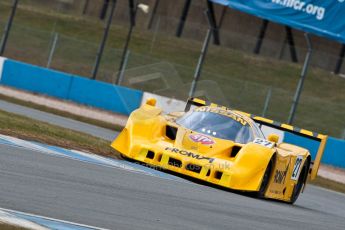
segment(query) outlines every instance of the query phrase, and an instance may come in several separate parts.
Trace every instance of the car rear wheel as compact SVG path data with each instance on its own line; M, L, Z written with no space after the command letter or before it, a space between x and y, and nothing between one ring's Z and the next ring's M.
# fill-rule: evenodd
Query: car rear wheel
M297 184L294 187L291 198L289 203L291 204L295 203L295 202L299 196L303 187L308 171L308 168L306 162L303 166L302 170L299 176Z

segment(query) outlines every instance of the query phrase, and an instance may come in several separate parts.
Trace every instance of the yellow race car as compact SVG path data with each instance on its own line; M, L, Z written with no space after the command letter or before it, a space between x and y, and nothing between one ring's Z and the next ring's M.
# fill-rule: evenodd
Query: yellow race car
M176 112L166 115L162 114L162 109L156 107L156 99L149 99L143 106L131 113L125 128L113 142L111 146L121 153L124 157L158 167L227 188L234 190L254 192L261 198L269 198L294 203L305 186L307 180L316 177L326 142L327 136L279 123L265 118L234 110L198 99L193 98L188 101L184 112ZM312 161L310 151L301 147L286 143L279 143L279 135L271 134L266 139L261 130L262 125L275 128L319 141L320 144L316 158Z

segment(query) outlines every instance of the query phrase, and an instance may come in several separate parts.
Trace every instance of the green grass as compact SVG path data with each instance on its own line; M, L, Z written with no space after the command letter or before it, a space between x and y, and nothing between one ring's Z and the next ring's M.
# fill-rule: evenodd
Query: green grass
M0 221L0 229L5 230L31 230L28 228L20 227L12 225L5 223L1 223Z
M255 114L261 114L268 89L272 87L272 96L267 113L267 117L283 122L287 121L290 108L301 70L301 64L293 64L289 62L257 56L233 49L211 45L207 56L198 90L207 92L209 97L213 101ZM53 59L52 68L89 77L92 70L103 29L103 23L91 17L84 17L60 13L53 10L43 10L34 6L29 6L28 1L20 5L9 41L6 56L45 67L54 30L60 35L56 52ZM153 81L142 84L131 85L127 82L123 83L128 86L185 100L188 95L188 85L182 85L191 82L202 44L196 41L184 38L178 39L161 30L155 36L154 32L138 27L134 32L130 47L131 51L126 78L134 77L158 72L162 73L164 80L170 85L170 89L164 90L164 81ZM304 87L294 124L300 127L339 137L345 128L345 79L318 68L313 67L309 71ZM123 45L127 31L126 27L114 21L102 61L98 79L107 82L113 82L115 73L118 68ZM9 10L9 4L0 3L0 24L6 20ZM280 45L269 41L264 41L279 49ZM147 66L154 63L156 66Z
M35 141L66 148L73 149L90 152L100 155L112 157L118 157L118 153L113 150L110 146L109 142L86 134L67 129L52 125L32 119L3 111L0 110L0 133L6 135L12 136L27 140Z
M71 119L83 122L108 129L116 131L121 131L124 127L119 125L109 123L102 121L77 115L59 110L40 105L33 103L17 99L3 95L0 94L0 100L3 100L12 103L35 109L49 113L50 113L64 117L71 118Z
M312 180L311 184L322 187L328 189L343 193L345 193L345 185L341 183L336 182L322 177L318 177L313 181Z

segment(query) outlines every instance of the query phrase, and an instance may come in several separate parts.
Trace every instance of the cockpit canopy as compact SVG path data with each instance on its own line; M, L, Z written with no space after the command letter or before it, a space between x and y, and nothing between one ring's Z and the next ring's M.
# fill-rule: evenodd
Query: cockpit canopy
M224 110L219 108L205 107L200 107L196 109L191 111L190 111L178 119L176 123L188 129L211 136L217 138L233 141L237 143L245 144L252 141L257 137L262 137L263 135L258 127L251 127L256 125L255 123L249 124L247 120L240 116L234 113L230 110Z

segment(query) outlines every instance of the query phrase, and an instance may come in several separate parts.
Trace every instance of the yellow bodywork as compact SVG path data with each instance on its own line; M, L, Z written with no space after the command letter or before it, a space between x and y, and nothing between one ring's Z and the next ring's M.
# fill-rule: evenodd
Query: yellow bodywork
M270 162L273 162L268 185L263 196L267 198L277 199L289 202L294 188L297 182L296 178L292 179L293 170L296 170L296 161L298 160L300 165L304 165L305 161L311 162L309 151L300 147L285 143L276 144L272 149L255 143L239 144L232 141L212 137L212 144L205 145L199 142L192 141L189 137L198 133L180 126L175 122L176 118L184 114L182 112L163 115L161 109L155 106L155 101L150 99L147 103L132 113L129 118L125 128L113 142L111 146L118 151L125 157L128 158L204 181L227 188L235 190L256 192L259 191L266 170ZM255 123L247 114L238 111L235 113L250 124ZM176 130L176 136L173 138L167 136L167 129L171 129ZM318 171L312 171L312 177ZM208 107L213 107L217 105L213 104ZM322 152L319 156L321 160ZM225 110L228 108L219 108Z

